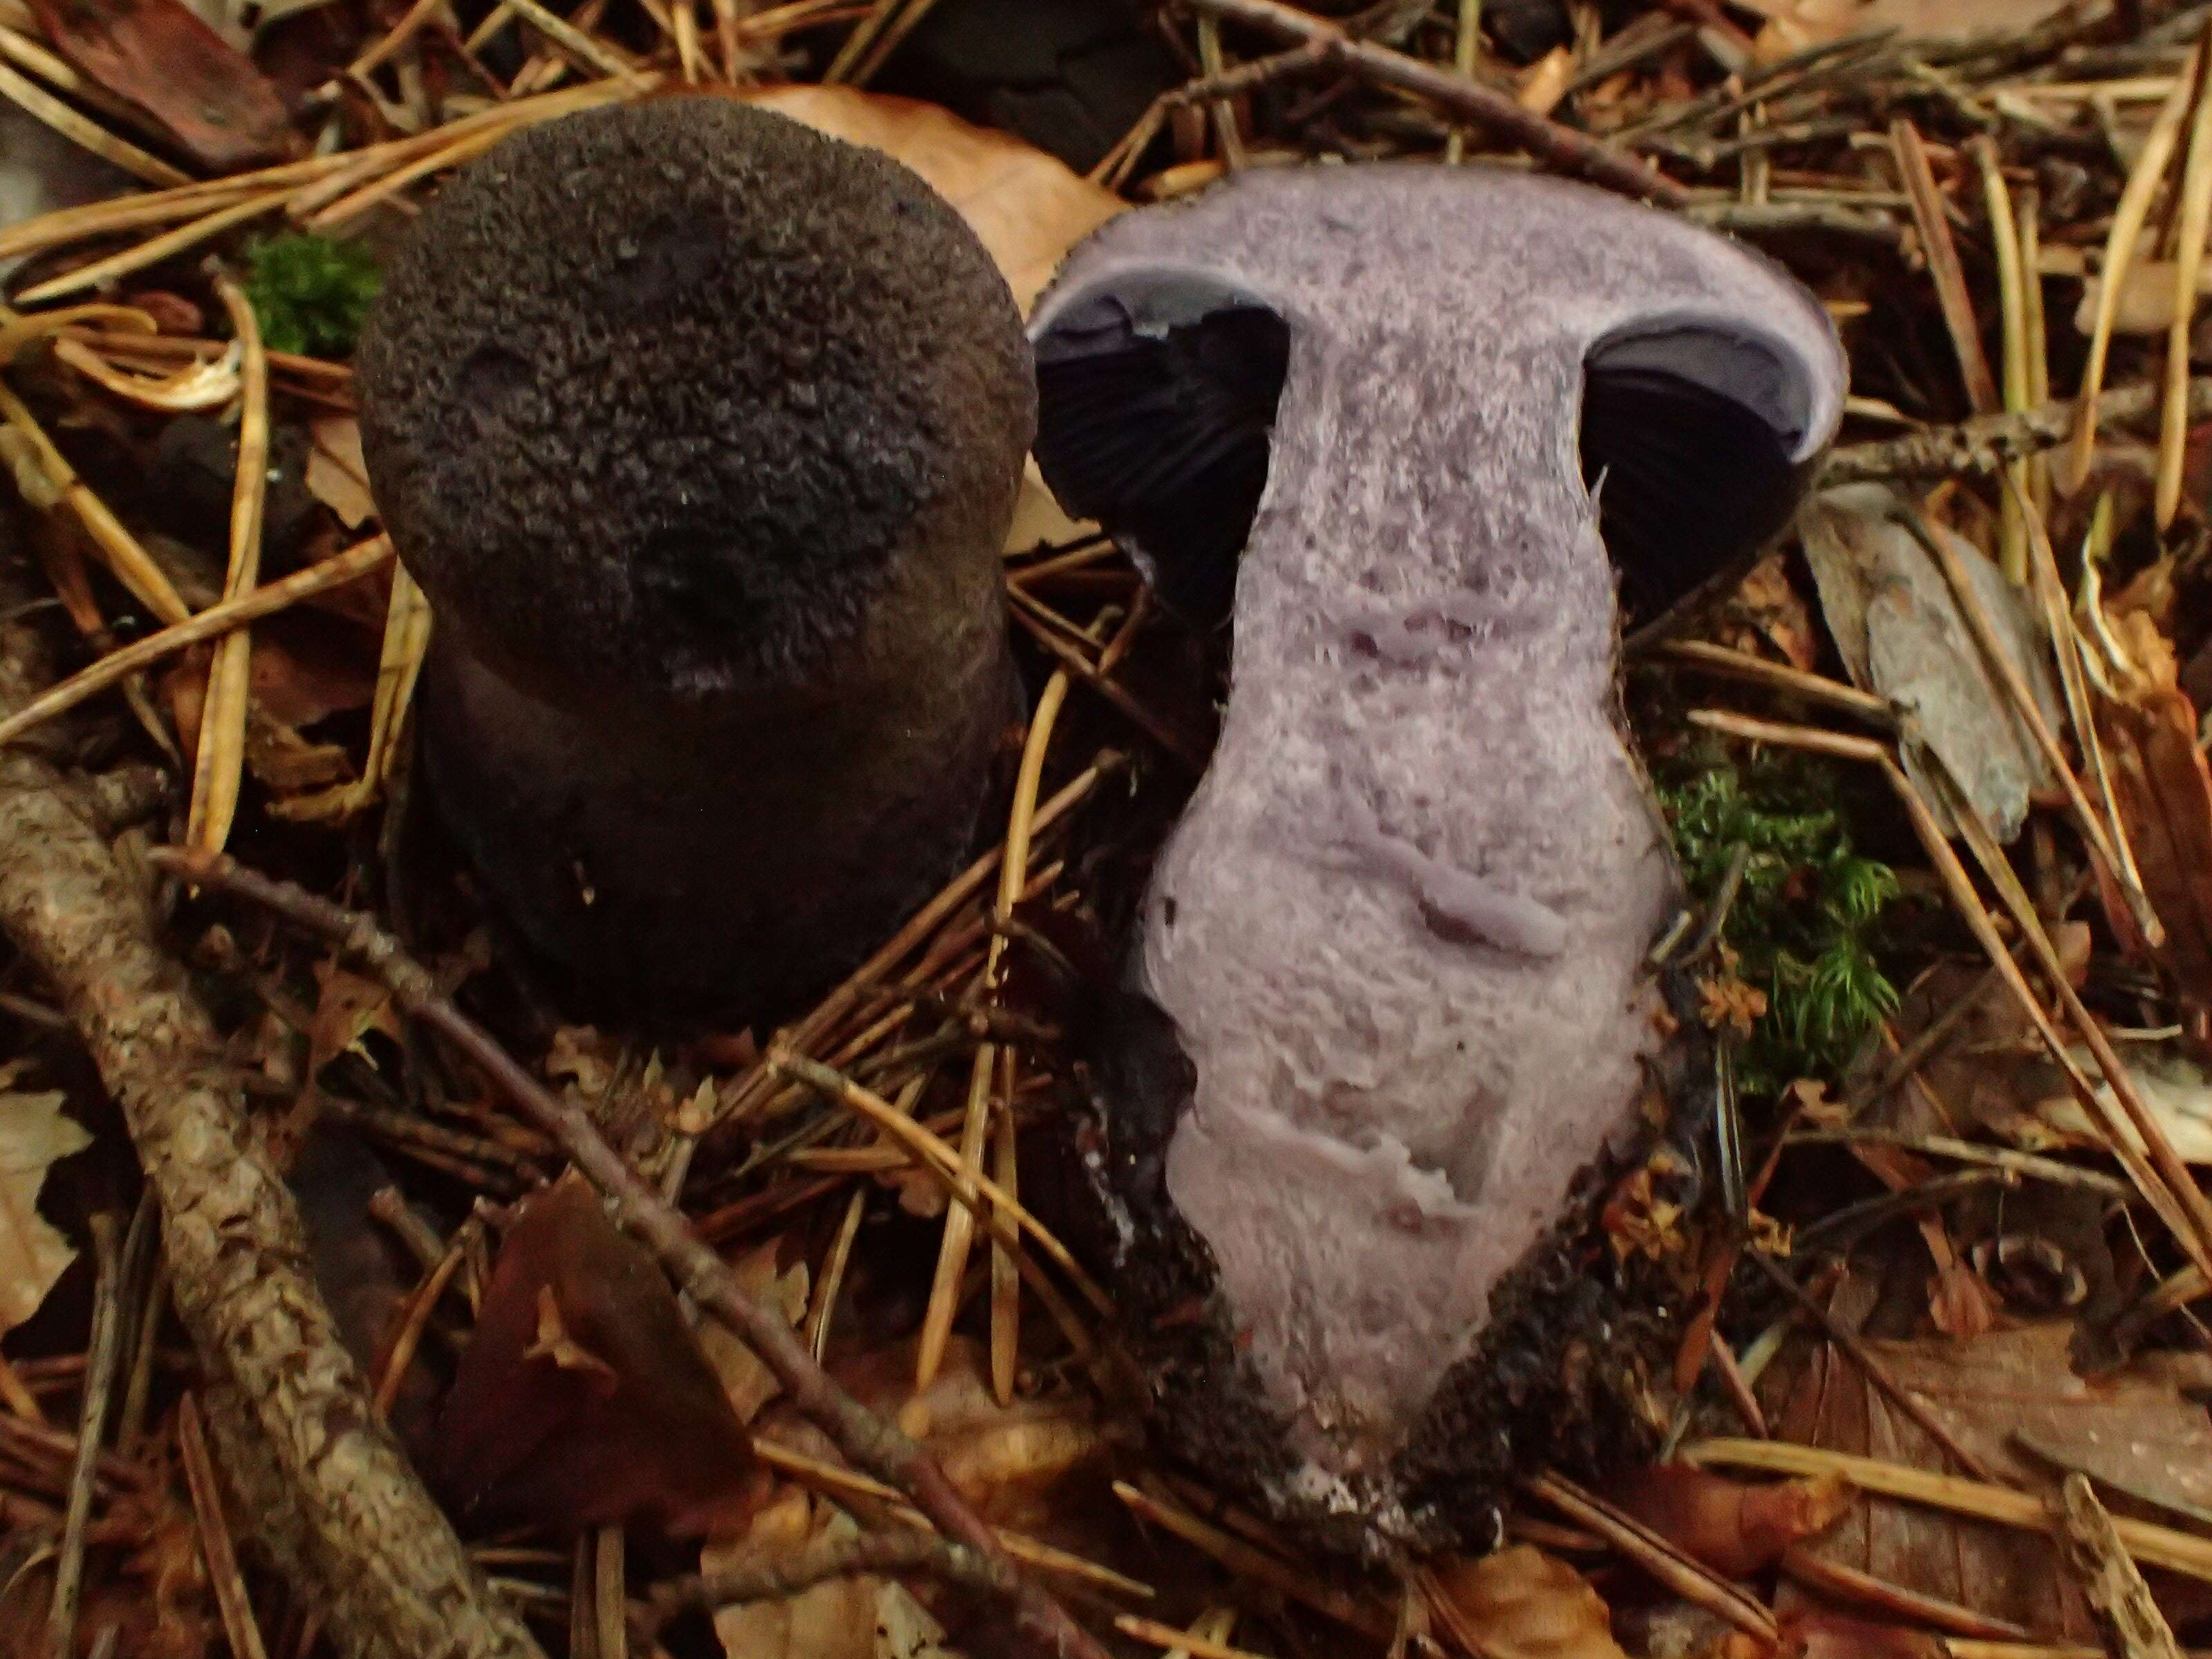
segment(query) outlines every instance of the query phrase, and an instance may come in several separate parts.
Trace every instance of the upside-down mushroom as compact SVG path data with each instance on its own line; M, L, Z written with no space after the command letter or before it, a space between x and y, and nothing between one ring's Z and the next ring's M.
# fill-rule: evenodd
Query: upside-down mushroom
M1685 221L1577 185L1490 170L1382 166L1252 171L1195 199L1118 218L1073 254L1034 314L1042 472L1071 511L1103 520L1184 615L1232 622L1231 688L1218 750L1152 872L1131 968L1132 1000L1102 1040L1088 1167L1110 1224L1099 1230L1168 1442L1284 1516L1361 1550L1486 1539L1512 1477L1550 1461L1585 1468L1638 1443L1643 1346L1666 1312L1618 1283L1588 1224L1600 1185L1630 1152L1662 1023L1646 954L1679 899L1664 829L1619 721L1615 678L1623 631L1661 625L1780 530L1840 416L1846 367L1819 304L1763 258Z
M670 97L574 115L514 137L464 169L428 209L367 321L359 356L363 441L374 490L403 561L433 602L436 627L419 697L424 771L438 811L501 912L538 949L588 985L645 1008L703 1006L772 1018L852 964L969 855L1017 691L1006 647L999 558L1035 416L1029 358L1007 286L961 218L913 173L887 158L724 98Z

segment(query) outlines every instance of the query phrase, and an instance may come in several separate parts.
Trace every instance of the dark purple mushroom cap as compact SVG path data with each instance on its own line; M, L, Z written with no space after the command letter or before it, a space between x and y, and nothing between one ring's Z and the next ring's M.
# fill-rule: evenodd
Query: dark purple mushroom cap
M647 1006L713 1001L742 1018L774 1018L852 965L968 857L1016 693L1006 647L1000 551L1035 417L1031 370L1012 293L969 228L921 178L888 157L724 97L679 95L579 113L513 137L460 171L426 210L367 320L359 356L364 450L386 524L438 618L422 696L425 771L441 812L500 908L526 938L575 975Z
M1234 583L1232 685L1216 756L1155 867L1133 969L1134 988L1171 1020L1191 1097L1164 1148L1164 1193L1209 1255L1245 1395L1288 1452L1264 1483L1279 1511L1350 1517L1386 1536L1434 1540L1413 1465L1433 1489L1439 1413L1470 1440L1492 1431L1452 1417L1446 1396L1478 1397L1501 1362L1485 1328L1522 1293L1514 1277L1565 1212L1571 1187L1624 1137L1660 1037L1645 953L1678 897L1664 830L1616 720L1617 586L1656 618L1778 531L1839 418L1846 370L1827 319L1808 294L1765 260L1689 222L1573 185L1485 169L1390 167L1254 171L1193 201L1116 219L1074 254L1031 319L1041 386L1040 464L1069 508L1102 518L1193 611ZM1489 1448L1468 1448L1469 1464L1510 1475Z

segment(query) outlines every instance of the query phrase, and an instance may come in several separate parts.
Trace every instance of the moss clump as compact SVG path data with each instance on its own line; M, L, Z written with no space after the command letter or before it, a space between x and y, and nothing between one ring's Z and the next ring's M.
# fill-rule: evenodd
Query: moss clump
M1740 846L1748 851L1743 879L1722 933L1738 975L1767 1000L1737 1060L1738 1085L1752 1092L1773 1093L1799 1076L1833 1075L1879 1020L1896 1007L1899 994L1878 962L1878 923L1899 886L1890 866L1855 853L1843 816L1834 805L1831 769L1803 756L1758 753L1743 764L1710 750L1680 765L1660 789L1692 900L1708 904L1718 891Z
M249 273L244 286L268 349L336 360L350 356L365 314L381 286L381 272L373 256L358 243L301 233L258 240L247 251Z

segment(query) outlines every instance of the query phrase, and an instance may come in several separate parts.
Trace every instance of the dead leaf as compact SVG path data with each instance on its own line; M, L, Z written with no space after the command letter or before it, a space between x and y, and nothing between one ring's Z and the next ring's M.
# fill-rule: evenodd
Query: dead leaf
M1024 314L1071 247L1127 205L1113 193L1080 177L1057 159L1000 131L973 126L936 105L836 85L791 84L744 93L744 100L849 142L885 152L917 173L962 215L1000 266Z
M308 1076L313 1078L340 1054L359 1051L360 1040L374 1030L398 1042L402 1035L389 989L378 981L353 973L333 962L319 961L313 965L319 987L317 1007L308 1029L309 1044Z
M616 1228L589 1186L573 1175L526 1200L502 1243L471 1340L438 1420L434 1464L459 1509L483 1515L527 1519L567 1532L605 1523L656 1522L674 1536L740 1534L749 1523L764 1485L747 1436L698 1346L662 1273L645 1251Z
M1756 62L1772 64L1811 46L1865 31L1895 30L1902 40L1956 44L2000 33L2009 35L2024 32L2061 10L2068 0L1746 0L1745 9L1768 20L1753 43Z
M306 487L317 498L329 507L349 529L356 530L378 514L369 487L358 422L353 416L331 413L319 416L310 422L311 442L305 474Z
M2154 954L2185 1005L2201 1018L2212 1010L2212 774L2197 743L2197 714L2189 697L2168 679L2138 690L2126 704L2103 702L2097 721L2124 830L2149 900L2166 933ZM2107 915L2125 918L2125 908L2113 894L2103 904ZM2136 939L2130 924L2120 928L2123 939Z
M715 1631L729 1659L957 1659L943 1645L944 1630L908 1590L896 1582L870 1577L828 1580L790 1598L726 1607L714 1615ZM709 1574L781 1559L812 1543L857 1536L859 1528L850 1516L791 1486L757 1516L745 1538L731 1544L708 1544L701 1552L701 1571Z
M2212 1497L2212 1419L2161 1378L2128 1370L2088 1381L2075 1376L2068 1362L2074 1327L2051 1322L1970 1339L1867 1342L1898 1383L1917 1393L1963 1446L2023 1490L2054 1492L2050 1462L2023 1451L2014 1436L2030 1440L2044 1453L2158 1500L2203 1507ZM1801 1547L1809 1553L2027 1628L2051 1640L2092 1641L2096 1632L2081 1596L2057 1571L2049 1540L1887 1499L1868 1497L1819 1539ZM1824 1345L1811 1350L1802 1371L1773 1382L1770 1402L1777 1437L1950 1474L1941 1449L1873 1388L1852 1364Z
M751 1349L718 1323L702 1324L698 1334L702 1348L739 1419L750 1425L765 1405L781 1392L781 1383ZM781 1314L787 1323L797 1328L809 1304L809 1269L803 1259L780 1273L775 1265L780 1246L774 1240L750 1251L731 1265L732 1273L745 1294Z
M1530 1545L1519 1545L1472 1561L1462 1558L1435 1571L1430 1580L1428 1601L1436 1620L1473 1659L1626 1659L1613 1635L1607 1607L1589 1583L1571 1566Z
M1852 683L1894 700L1914 719L1918 741L1905 744L1904 766L1926 795L1941 799L1928 777L1926 751L1933 751L2002 842L2014 840L2025 820L2031 795L2058 785L2050 765L1994 677L1941 568L1909 525L1910 506L1885 486L1863 485L1825 491L1808 502L1800 522L1824 613ZM1992 618L2000 642L2028 684L2047 723L2056 731L2063 725L2048 649L2021 595L1980 551L1944 526L1923 520L1920 528L1956 549L1977 597Z
M76 1252L60 1232L37 1212L37 1200L49 1169L58 1160L82 1150L91 1143L89 1133L62 1111L65 1097L61 1091L0 1092L0 1334L31 1318Z
M1809 1603L1786 1612L1781 1620L1783 1643L1778 1650L1796 1656L1796 1659L1943 1659L1948 1650L1942 1640L1926 1632L1856 1618Z
M225 41L179 0L31 0L40 25L59 53L104 88L144 111L209 170L218 173L240 170L297 147L288 112L275 88L244 53Z
M1740 1482L1687 1464L1665 1462L1638 1471L1608 1489L1608 1494L1622 1508L1684 1552L1724 1577L1741 1579L1766 1569L1791 1547L1826 1530L1844 1513L1856 1496L1853 1487L1838 1477L1765 1483Z

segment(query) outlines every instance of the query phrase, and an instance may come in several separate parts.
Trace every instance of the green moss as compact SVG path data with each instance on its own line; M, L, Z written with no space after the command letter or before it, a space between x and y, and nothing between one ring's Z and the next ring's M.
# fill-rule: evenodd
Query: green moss
M1830 766L1802 755L1759 752L1741 764L1716 750L1679 761L1660 789L1692 899L1707 904L1719 890L1739 845L1749 853L1742 884L1723 927L1723 940L1735 954L1737 975L1765 994L1768 1001L1739 1058L1738 1083L1749 1092L1774 1093L1796 1077L1835 1075L1869 1030L1898 1004L1898 993L1878 959L1879 923L1899 884L1890 866L1856 854L1834 797Z
M366 312L381 284L381 273L373 256L359 243L301 233L258 240L248 248L249 273L244 286L266 343L270 349L338 360L349 356Z

